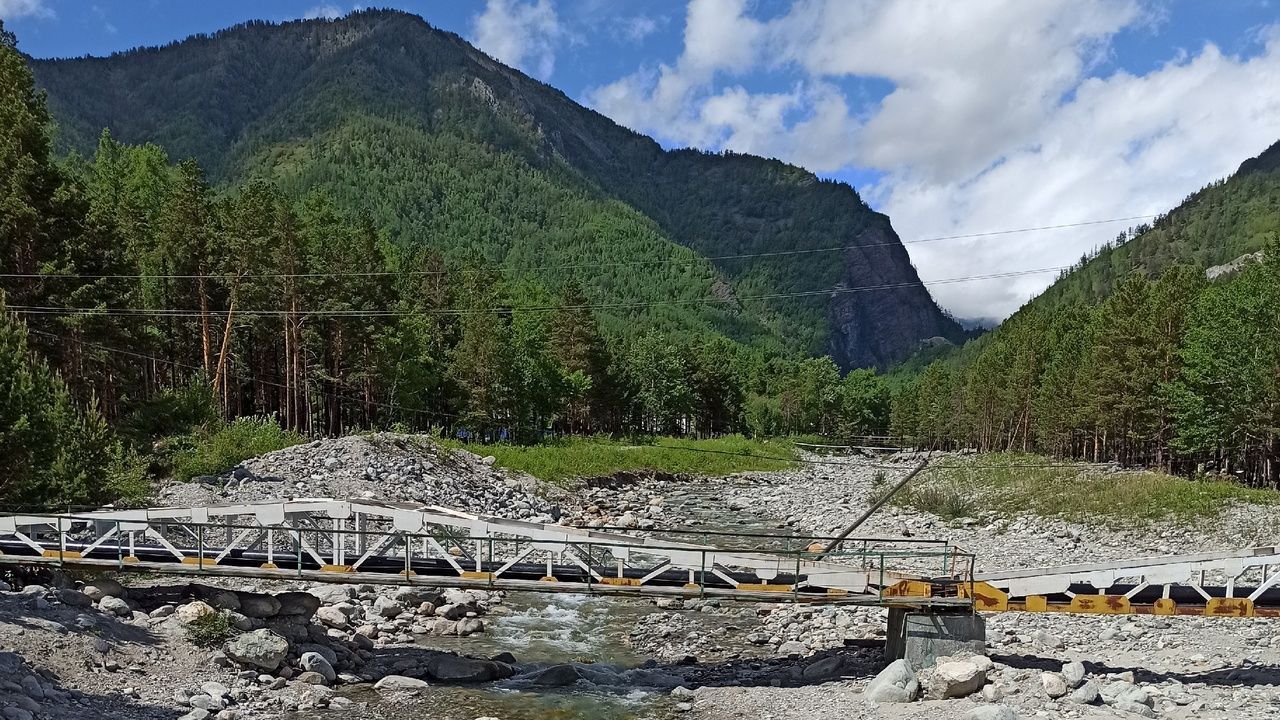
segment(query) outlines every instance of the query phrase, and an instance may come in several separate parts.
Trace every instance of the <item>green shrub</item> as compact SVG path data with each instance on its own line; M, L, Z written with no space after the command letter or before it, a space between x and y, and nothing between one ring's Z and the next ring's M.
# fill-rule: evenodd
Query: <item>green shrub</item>
M212 647L222 645L232 635L232 628L226 615L220 612L203 616L188 624L186 629L189 640L195 645L201 647Z
M958 482L948 479L941 479L922 485L917 488L904 491L903 503L922 511L928 512L948 520L965 517L971 517L979 511L979 503L971 489Z
M285 430L279 426L273 417L257 418L240 418L228 424L220 424L213 429L199 432L185 438L182 443L183 447L175 453L173 460L173 477L184 481L196 476L218 474L252 457L301 443L305 439L296 432Z
M187 386L162 390L134 407L120 425L120 434L139 447L144 447L159 438L190 434L203 427L208 427L219 423L220 413L216 396L207 381L202 378L196 378Z

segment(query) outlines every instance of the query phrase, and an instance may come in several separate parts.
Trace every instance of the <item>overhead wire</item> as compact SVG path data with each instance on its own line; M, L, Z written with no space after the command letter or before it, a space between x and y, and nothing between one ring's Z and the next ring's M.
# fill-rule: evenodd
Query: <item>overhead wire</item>
M500 266L482 269L434 270L402 270L290 273L165 274L161 273L114 274L20 273L0 273L0 278L57 280L62 279L95 280L99 279L168 280L251 278L304 278L411 276L436 276L506 270L517 270L528 273L556 270L591 269L615 267L632 267L658 265L701 265L708 261L714 262L743 259L793 256L926 243L962 239L968 239L1083 227L1153 218L1157 215L1137 215L1126 217L960 234L887 242L845 245L832 247L785 250L708 256L692 259L660 259L631 261L545 265L512 268Z
M571 310L632 309L651 307L708 304L726 304L744 301L786 299L827 295L841 295L873 291L958 283L1023 276L1063 270L1067 265L924 281L914 281L848 288L838 287L815 290L723 297L704 297L666 300L533 306L509 306L474 308L426 308L407 310L315 309L271 309L217 310L200 311L191 309L47 306L14 304L7 306L10 311L26 315L154 316L159 317L223 317L233 315L241 317L302 316L371 318L376 317L409 317L427 315L507 314L513 312L557 312Z
M775 455L665 444L657 446L639 445L635 447L659 447L664 450L733 456L806 465L847 467L854 466L865 468L898 471L910 471L912 466L903 467L899 465L879 463L871 464L834 460L823 460L792 456ZM1030 463L980 464L965 463L952 465L932 465L929 469L1074 468L1102 467L1105 463ZM390 410L453 419L463 418L461 414L377 401L369 401L362 397L337 393L329 393L335 397ZM196 365L87 341L79 341L82 345L117 354L168 364L187 369L198 370L203 369ZM260 378L248 376L232 369L232 376L267 386L288 389L292 386ZM64 341L60 335L29 327L28 332ZM603 442L590 438L584 438L586 442L603 447L620 447L617 442ZM908 449L899 447L869 447L865 449L889 451L902 451Z

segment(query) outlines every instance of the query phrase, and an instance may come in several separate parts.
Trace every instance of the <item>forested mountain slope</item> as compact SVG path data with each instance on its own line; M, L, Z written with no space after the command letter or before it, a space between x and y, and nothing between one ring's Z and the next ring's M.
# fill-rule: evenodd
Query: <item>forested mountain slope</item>
M1191 195L1177 207L1148 225L1143 225L1126 232L1066 273L1032 303L1048 307L1056 307L1075 301L1096 302L1110 295L1125 275L1137 269L1153 277L1180 263L1202 268L1225 264L1243 255L1256 252L1280 233L1280 143L1276 143L1258 156L1244 161L1232 177L1211 184Z
M1256 485L1280 486L1280 321L1280 144L1244 163L1233 177L1206 187L1148 227L1138 229L1063 276L1044 294L1027 304L993 332L907 378L893 401L892 423L896 432L927 446L1034 451L1070 458L1164 467L1184 472L1219 471ZM1262 250L1258 256L1210 280L1204 270Z
M157 48L98 58L32 61L38 84L47 90L62 146L89 154L103 126L124 143L157 142L174 158L195 157L218 184L265 176L293 195L326 188L346 210L365 210L398 244L429 246L450 262L477 258L552 287L574 280L593 303L628 305L603 312L605 325L623 331L636 319L669 330L703 332L710 327L740 341L775 350L831 355L844 367L887 365L908 355L922 339L941 335L957 341L963 334L919 285L854 293L841 290L916 282L919 278L885 216L870 211L853 190L777 161L745 156L669 150L575 103L560 92L491 59L455 35L435 30L415 16L393 11L365 11L338 21L255 23ZM848 247L842 251L748 258L721 256Z

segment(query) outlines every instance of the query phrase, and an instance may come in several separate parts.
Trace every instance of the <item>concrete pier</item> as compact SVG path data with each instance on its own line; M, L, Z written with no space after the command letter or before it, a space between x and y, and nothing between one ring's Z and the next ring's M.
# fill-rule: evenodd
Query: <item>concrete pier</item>
M886 638L886 656L890 659L906 659L913 667L921 668L933 665L938 657L960 654L984 654L986 634L984 619L979 615L968 611L953 613L931 612L894 608L890 608Z

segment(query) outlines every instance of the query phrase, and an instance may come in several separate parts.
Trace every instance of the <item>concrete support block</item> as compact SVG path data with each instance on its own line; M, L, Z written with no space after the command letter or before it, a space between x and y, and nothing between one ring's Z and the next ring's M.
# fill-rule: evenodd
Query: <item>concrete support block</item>
M938 657L966 654L985 654L986 648L985 622L980 615L968 612L960 613L929 612L891 608L889 613L885 652L887 659L906 659L913 667L922 668L934 665Z

